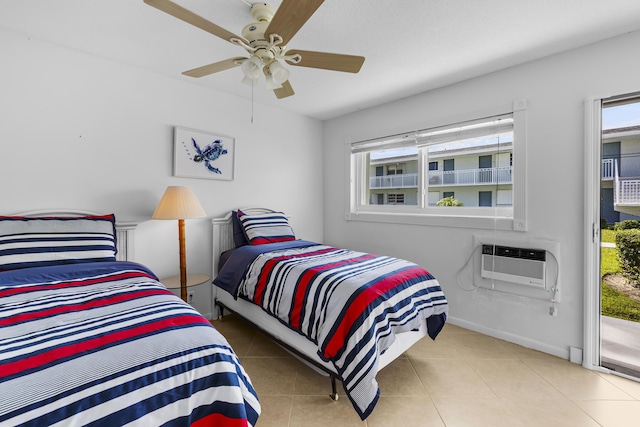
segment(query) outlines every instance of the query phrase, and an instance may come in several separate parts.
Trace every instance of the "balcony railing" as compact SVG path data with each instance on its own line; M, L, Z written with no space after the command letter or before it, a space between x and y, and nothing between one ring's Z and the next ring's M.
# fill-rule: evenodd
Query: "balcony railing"
M429 171L429 186L450 186L500 184L512 184L512 167L493 168L466 169L449 171ZM418 174L402 174L400 175L390 175L370 177L370 189L393 188L418 188Z
M614 183L614 206L640 206L640 178L638 177L620 178L619 175L617 162L613 162L612 166Z
M429 186L474 185L497 184L512 184L512 166L507 167L470 169L465 169L449 171L429 171Z
M418 184L418 173L414 174L406 174L390 175L370 177L370 188L417 188Z
M614 205L640 205L640 179L617 179L615 187L615 196Z
M613 180L614 176L614 166L615 162L614 159L603 159L602 162L602 179L605 180Z

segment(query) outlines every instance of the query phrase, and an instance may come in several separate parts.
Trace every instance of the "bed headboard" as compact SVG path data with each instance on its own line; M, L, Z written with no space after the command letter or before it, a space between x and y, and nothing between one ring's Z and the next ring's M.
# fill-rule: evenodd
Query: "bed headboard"
M116 259L120 261L133 261L134 255L134 233L138 223L133 221L119 221L116 216L116 228L117 250ZM57 209L53 210L37 210L17 213L12 215L29 217L46 216L74 216L97 215L103 215L99 213L81 210L64 209Z
M233 236L232 212L228 212L224 217L212 218L212 241L213 245L212 256L212 278L216 278L218 271L218 263L220 255L224 252L235 247ZM276 211L266 208L251 207L247 208L240 208L241 211L247 214L251 215L276 212Z

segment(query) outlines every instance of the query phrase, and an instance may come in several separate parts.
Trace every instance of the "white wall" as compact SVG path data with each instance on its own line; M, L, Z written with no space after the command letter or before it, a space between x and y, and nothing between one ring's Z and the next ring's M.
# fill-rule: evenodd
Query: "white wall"
M583 259L584 231L584 101L589 97L604 97L640 90L640 57L636 54L640 41L640 31L586 47L338 118L325 122L324 151L324 241L328 244L408 258L424 266L438 278L450 302L452 322L567 358L571 347L583 348L583 291L585 287ZM498 237L517 241L550 240L558 245L560 302L557 318L549 315L549 303L523 297L482 290L467 292L457 285L456 275L472 252L474 233L487 231L467 228L437 227L345 221L347 193L344 138L363 136L372 137L420 128L420 124L506 104L521 98L527 98L527 146L526 155L528 232L497 232ZM469 280L462 280L462 286L469 287Z
M177 79L156 74L0 29L0 49L3 58L0 70L0 214L51 208L71 208L114 213L121 219L142 219L136 234L136 260L150 266L161 278L178 274L177 221L149 221L167 185L187 185L194 190L209 216L219 216L234 208L245 206L264 206L284 211L292 216L292 224L298 236L312 240L322 240L322 164L322 123L316 120L259 105L255 105L254 124L250 123L251 105L249 101L196 86ZM236 138L235 178L233 182L172 177L174 125L230 135ZM211 225L208 219L187 220L187 263L189 273L209 274L211 269Z
M584 136L583 101L590 96L603 97L640 90L640 59L635 53L640 42L639 32L325 122L255 105L255 124L250 124L251 106L248 101L170 78L0 29L0 49L4 58L0 73L0 214L27 210L64 207L115 213L120 218L142 218L138 228L136 258L162 277L178 273L177 226L171 221L148 221L167 185L187 185L193 188L210 216L218 216L237 206L262 205L282 210L292 215L297 236L330 244L403 257L422 264L439 278L451 303L452 321L554 353L568 356L568 346L582 347L583 299L583 174ZM465 292L456 285L456 275L472 249L474 229L350 222L344 221L346 193L344 138L365 133L381 136L426 122L507 103L519 98L528 99L527 197L529 230L524 233L499 233L507 239L551 239L559 245L561 301L557 318L548 315L548 304L488 291ZM230 135L236 137L236 176L233 182L179 178L172 177L172 127L182 126ZM210 222L205 220L187 220L188 265L190 273L210 273Z

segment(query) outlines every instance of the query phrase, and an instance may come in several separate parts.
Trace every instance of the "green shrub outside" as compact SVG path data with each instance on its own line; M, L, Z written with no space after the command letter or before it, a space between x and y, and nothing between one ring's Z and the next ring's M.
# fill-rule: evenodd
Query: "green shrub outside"
M463 203L454 197L450 196L450 197L443 198L439 200L436 204L436 206L463 206Z
M640 221L636 220L626 220L619 222L615 223L614 228L615 231L634 229L640 229Z
M626 295L610 287L603 281L601 285L601 314L605 316L617 318L630 321L640 322L640 303L632 299ZM616 248L602 248L602 255L601 259L602 265L601 270L603 277L607 274L614 274L622 272L617 260L617 252Z
M622 274L628 279L633 282L636 287L640 287L640 229L636 228L621 228L616 229L615 236L615 241L618 252L618 261L620 265Z

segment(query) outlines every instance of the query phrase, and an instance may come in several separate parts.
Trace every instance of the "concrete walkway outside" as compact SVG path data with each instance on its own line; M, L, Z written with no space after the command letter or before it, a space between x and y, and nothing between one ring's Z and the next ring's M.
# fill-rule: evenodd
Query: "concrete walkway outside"
M633 322L601 315L601 365L618 372L638 378L640 378L640 322ZM616 248L615 243L601 242L601 247Z
M608 368L624 374L640 378L640 323L605 316L601 316L601 365Z

